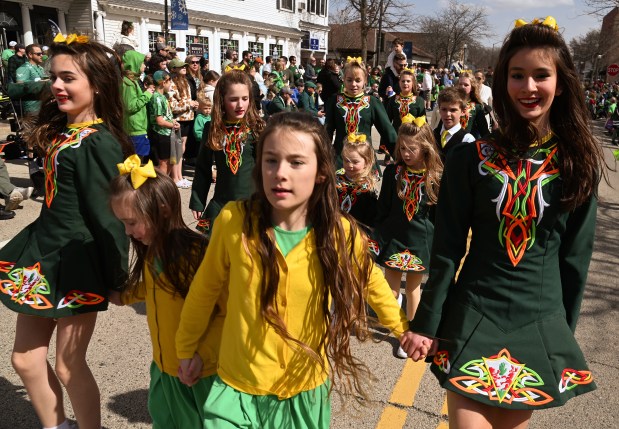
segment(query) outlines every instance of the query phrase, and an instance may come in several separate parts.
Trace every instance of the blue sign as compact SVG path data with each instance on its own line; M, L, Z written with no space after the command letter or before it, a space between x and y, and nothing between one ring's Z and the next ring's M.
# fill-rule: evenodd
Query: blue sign
M310 39L310 49L313 50L319 50L319 39L311 38Z
M186 3L186 0L171 0L171 30L188 30L188 15Z

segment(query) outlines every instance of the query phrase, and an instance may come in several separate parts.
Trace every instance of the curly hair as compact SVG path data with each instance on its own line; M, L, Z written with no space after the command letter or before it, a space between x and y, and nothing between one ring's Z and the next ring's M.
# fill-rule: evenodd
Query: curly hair
M404 123L399 128L395 151L395 164L403 166L397 179L396 189L399 196L402 197L402 187L403 177L406 172L406 164L402 158L401 147L412 147L416 146L419 148L425 170L425 187L428 198L428 204L436 204L438 200L438 194L443 168L443 164L437 150L434 135L431 128L427 123L419 127L412 123Z

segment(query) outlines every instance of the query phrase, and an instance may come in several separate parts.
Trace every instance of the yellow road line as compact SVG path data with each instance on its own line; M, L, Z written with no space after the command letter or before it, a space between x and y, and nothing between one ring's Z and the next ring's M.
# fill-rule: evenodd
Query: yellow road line
M446 416L448 415L447 400L447 399L445 395L443 403L441 410L441 415Z
M375 429L394 429L403 428L406 420L407 414L405 410L397 408L393 406L387 406L384 410L378 423Z
M415 396L419 387L421 379L426 368L426 365L424 361L414 362L408 358L401 374L393 390L390 402L407 406L412 406L414 401Z

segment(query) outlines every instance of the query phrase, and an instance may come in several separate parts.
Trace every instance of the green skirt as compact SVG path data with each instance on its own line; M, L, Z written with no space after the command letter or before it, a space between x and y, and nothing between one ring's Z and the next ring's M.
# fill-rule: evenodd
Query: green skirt
M206 424L204 416L204 406L216 376L214 375L200 379L196 384L190 387L182 383L178 378L162 372L153 361L150 370L151 378L149 391L148 406L149 412L153 421L153 429L185 429L190 428L194 429L205 428Z
M251 395L238 391L224 383L220 378L216 376L206 403L204 407L205 415L205 428L212 429L230 429L234 428L253 429L328 429L330 424L330 411L329 382L309 391L302 392L290 398L283 400L274 395Z

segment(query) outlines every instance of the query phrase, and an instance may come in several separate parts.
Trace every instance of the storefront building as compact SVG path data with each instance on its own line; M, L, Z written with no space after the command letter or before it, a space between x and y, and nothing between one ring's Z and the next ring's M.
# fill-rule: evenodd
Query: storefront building
M182 59L190 52L195 55L207 54L212 68L217 70L227 49L233 49L240 53L245 50L253 52L255 56L295 56L305 59L313 52L317 58L326 56L328 39L328 0L186 0L190 27L186 30L169 30L167 45L176 48ZM11 39L26 44L34 43L51 44L51 30L49 19L56 23L64 33L79 32L90 35L98 41L111 47L118 38L123 20L131 21L134 26L134 35L140 52L153 51L157 38L164 35L164 0L30 0L22 2L0 1L0 47L5 48Z

